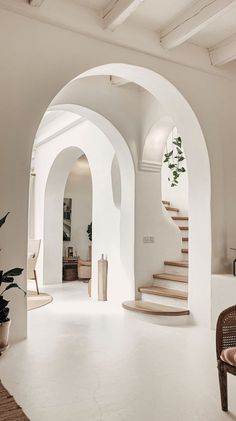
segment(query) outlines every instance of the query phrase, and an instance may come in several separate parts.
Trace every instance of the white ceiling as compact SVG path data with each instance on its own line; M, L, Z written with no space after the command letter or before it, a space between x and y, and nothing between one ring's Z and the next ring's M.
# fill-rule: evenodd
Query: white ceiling
M236 64L236 0L41 0L41 7L31 7L29 3L34 0L0 0L0 6L45 22L52 23L77 32L89 34L95 37L114 43L137 49L149 53L178 61L178 55L181 62L190 63L194 67L193 59L199 68L199 54L201 54L202 65L209 66L209 65L220 66L230 62ZM227 48L222 48L222 42L224 47L227 43ZM179 45L183 48L178 52Z
M144 0L141 3L126 20L125 25L132 25L141 27L159 33L169 25L187 9L198 3L199 0ZM236 33L236 3L228 11L224 13L205 28L195 35L191 37L188 41L204 48L210 48L220 43L232 35ZM92 0L72 0L77 4L85 7L95 9L101 15L104 8L109 4L115 4L120 0Z
M140 25L148 29L153 30L158 32L170 24L173 19L180 14L183 10L197 2L194 0L145 0L128 19L127 22L128 22Z
M198 34L191 38L191 41L195 43L200 46L208 48L213 46L221 42L235 33L236 33L236 4L231 10L223 14L223 15L216 19L216 21L208 25L205 29L201 30Z
M55 110L57 111L47 111L44 115L43 119L42 119L36 135L35 142L35 146L36 146L43 142L52 138L55 134L68 128L72 125L78 123L81 117L77 115L70 112L61 111Z
M107 6L108 0L72 0L76 3L82 6L93 9L97 10L101 10Z

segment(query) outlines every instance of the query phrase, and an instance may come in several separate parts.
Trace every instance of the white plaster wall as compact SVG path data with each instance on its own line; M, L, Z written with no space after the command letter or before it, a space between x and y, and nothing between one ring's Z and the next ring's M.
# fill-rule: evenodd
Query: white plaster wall
M39 123L48 105L61 88L70 80L85 70L100 64L116 62L134 64L149 68L165 77L174 84L185 97L197 115L205 137L210 158L212 177L212 194L211 198L213 243L213 266L215 272L229 269L227 265L228 259L227 250L235 235L235 202L232 195L235 185L234 153L235 149L234 139L235 129L234 125L236 114L235 106L236 86L235 81L221 75L215 75L162 59L80 35L1 10L0 15L1 36L0 40L1 56L0 99L1 117L0 138L1 145L0 166L2 213L11 210L11 218L7 226L1 230L1 245L5 252L1 254L2 267L18 266L26 267L27 245L27 220L29 176L32 146ZM12 293L13 322L11 333L13 338L24 338L26 333L26 305L25 298ZM118 113L123 115L127 122L127 130L134 125L130 123L131 106L114 108L104 100L103 109L108 111L115 119ZM131 146L140 139L124 134ZM20 284L26 288L26 277L22 276ZM95 96L93 91L92 97L88 94L92 103ZM117 122L117 126L122 132L123 128ZM201 193L195 200L201 200ZM199 244L201 241L201 233L199 233Z
M215 330L218 317L221 312L227 308L231 306L235 305L236 287L236 278L231 274L213 274L212 276L211 299L212 297L211 306L211 328Z
M152 283L152 274L164 271L164 260L177 260L181 258L180 248L179 246L181 239L180 232L176 225L162 212L161 193L161 172L137 171L136 176L136 246L135 273L136 287ZM154 236L154 243L144 243L143 238L146 236Z
M89 259L89 247L91 243L88 238L87 229L88 224L92 221L92 180L88 162L84 155L78 160L76 161L70 173L66 183L64 197L72 198L71 230L71 241L64 241L64 250L69 246L73 246L76 253L83 259Z
M171 205L180 209L179 215L188 216L188 182L187 163L186 158L184 162L183 160L183 165L187 172L181 174L179 178L178 185L174 187L171 187L171 183L169 182L168 177L172 178L172 174L167 165L164 161L164 156L163 154L161 174L162 194L162 200L166 200L171 202ZM167 140L167 150L170 151L172 147L172 133ZM177 132L178 131L174 130L174 137L177 137ZM184 142L183 144L183 151L184 149Z

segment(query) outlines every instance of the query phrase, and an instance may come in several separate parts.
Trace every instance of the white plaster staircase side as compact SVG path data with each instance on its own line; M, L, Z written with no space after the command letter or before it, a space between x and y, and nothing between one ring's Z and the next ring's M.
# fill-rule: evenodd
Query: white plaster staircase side
M182 246L181 250L183 258L177 261L169 260L164 261L164 272L153 274L153 280L147 285L139 287L139 291L141 294L141 300L129 301L122 304L125 309L138 312L160 316L176 317L177 316L185 316L190 314L188 307L188 216L182 216L179 209L174 207L169 201L163 201L163 204L175 223L176 223L180 230L182 235Z

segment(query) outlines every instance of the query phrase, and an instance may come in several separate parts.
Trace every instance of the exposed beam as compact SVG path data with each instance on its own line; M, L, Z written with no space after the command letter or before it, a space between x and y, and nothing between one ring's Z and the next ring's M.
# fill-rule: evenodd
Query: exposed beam
M44 1L45 0L28 0L28 2L31 6L36 7L40 7Z
M125 22L125 21L138 7L144 0L113 0L109 2L109 3L102 13L103 26L105 30L106 29L115 30L118 26Z
M236 5L236 0L200 0L191 7L187 9L166 28L161 32L160 40L163 47L168 48L172 48L177 46L183 43L193 36L222 15L232 7Z
M43 145L46 143L47 143L55 138L60 135L63 134L69 130L70 130L78 125L83 123L83 122L87 121L87 119L83 117L79 117L74 121L66 125L60 129L59 130L55 130L54 133L49 136L39 140L36 134L35 143L35 148L39 148L38 147Z
M120 87L128 84L131 83L129 80L121 78L122 77L113 76L115 75L110 75L110 81L112 86L116 87Z
M211 63L216 66L220 66L225 64L234 60L236 60L236 34L234 34L234 35L228 38L221 43L212 48L209 49L210 59L211 57Z

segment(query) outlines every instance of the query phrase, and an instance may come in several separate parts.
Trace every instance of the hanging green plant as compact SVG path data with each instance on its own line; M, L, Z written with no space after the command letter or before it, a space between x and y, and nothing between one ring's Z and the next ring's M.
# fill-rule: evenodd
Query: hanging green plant
M172 176L167 178L171 184L171 187L174 187L178 185L180 175L186 171L185 167L183 166L183 162L185 159L182 145L182 141L181 137L177 137L172 140L172 149L168 152L166 147L166 153L164 154L165 160L164 158L164 163L166 163L172 174Z
M87 232L89 240L92 241L92 222L88 225L87 230Z

